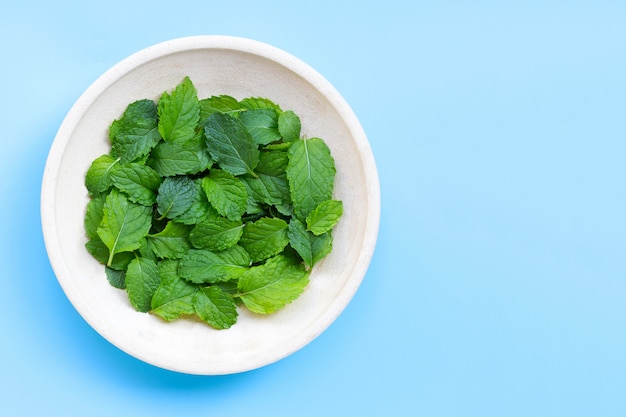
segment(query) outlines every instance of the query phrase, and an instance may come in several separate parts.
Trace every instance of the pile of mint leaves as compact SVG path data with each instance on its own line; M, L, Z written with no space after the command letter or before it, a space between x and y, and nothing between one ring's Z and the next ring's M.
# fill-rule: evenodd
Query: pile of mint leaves
M225 94L200 99L190 77L185 77L173 90L164 92L157 101L144 99L129 104L121 117L109 126L110 153L94 159L86 174L84 182L90 197L84 220L88 252L103 265L110 285L127 291L130 303L136 311L155 314L168 322L183 317L196 317L217 329L228 329L237 322L239 305L259 314L273 313L299 297L308 284L312 267L332 250L332 231L344 211L342 202L333 198L335 163L328 147L321 138L302 138L300 117L266 98L251 97L238 100Z

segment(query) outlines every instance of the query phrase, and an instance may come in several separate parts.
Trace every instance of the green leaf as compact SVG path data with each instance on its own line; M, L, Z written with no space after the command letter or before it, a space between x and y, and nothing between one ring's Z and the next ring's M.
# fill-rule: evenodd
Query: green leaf
M217 96L212 96L206 99L200 100L200 117L201 123L207 119L212 114L216 112L234 114L243 110L245 110L234 97L226 95L221 95Z
M297 298L303 291L309 281L309 274L302 266L284 255L277 255L276 257L268 259L266 263L258 266L253 266L239 278L238 287L239 293L235 295L240 297L247 308L256 313L263 314L270 314L280 309Z
M306 230L306 226L296 218L292 218L289 223L288 233L289 243L292 248L298 253L303 260L305 264L309 269L319 261L329 254L332 248L332 237L330 233L317 236Z
M126 270L118 270L107 267L105 267L105 272L107 279L111 286L120 289L126 289Z
M192 179L185 176L179 176L175 177L168 177L164 179L159 188L156 200L158 213L161 215L161 219L165 218L174 219L183 214L190 209L194 202L196 188Z
M115 158L120 158L122 163L132 162L145 156L152 150L161 139L157 127L157 111L156 104L151 100L144 99L130 104L125 111L123 117L119 120L115 120L110 127L109 135L112 144L111 155Z
M88 203L84 220L84 225L87 237L91 239L98 237L97 233L97 229L101 222L104 214L103 210L106 197L106 195L102 194L97 196L92 197Z
M111 178L111 174L115 166L121 161L108 155L102 155L94 160L87 171L85 179L85 186L91 195L95 195L106 192L113 184Z
M97 234L110 251L109 258L106 265L110 267L113 260L113 256L118 253L132 251L138 249L140 244L140 240L146 236L150 229L152 221L152 209L129 201L123 194L114 189L106 198L103 209L103 218L101 223L97 230Z
M213 113L208 118L204 126L207 148L210 154L223 170L235 175L240 175L248 173L255 176L254 169L258 163L259 157L259 151L250 134L240 120L226 114L218 113Z
M291 144L288 151L289 162L286 171L291 193L291 197L295 216L304 222L311 211L322 202L331 199L336 171L334 161L327 146L322 139L317 138L305 139L299 139Z
M278 129L278 116L275 110L268 109L257 109L253 110L249 110L241 113L240 119L250 134L253 140L256 144L263 145L280 140L281 136Z
M163 139L170 142L185 142L193 138L199 121L200 107L196 89L191 81L189 77L185 77L182 82L175 87L171 94L164 92L158 102L158 130Z
M246 209L248 196L247 191L241 180L225 171L214 169L202 180L202 186L210 203L217 211L221 215L231 220L240 220Z
M190 248L189 235L192 227L187 225L181 224L174 221L170 221L163 230L158 233L149 235L147 238L154 253L158 258L177 259L182 257Z
M157 263L160 280L160 284L154 293L151 302L151 313L155 314L167 321L171 321L179 318L183 315L191 315L195 313L194 303L193 302L195 294L199 291L198 287L179 277L177 271L179 262L175 260L165 260Z
M287 234L288 224L283 220L279 218L274 218L264 217L252 223L248 223L244 228L239 244L248 252L253 263L261 261L278 254L282 251L289 242Z
M203 136L199 135L183 143L161 141L154 149L151 153L147 163L151 167L162 176L169 176L195 174L210 168L213 162L207 150Z
M269 109L274 110L277 114L282 112L282 111L279 105L275 103L271 100L267 98L259 97L250 97L240 100L240 106L244 108L249 110L264 109Z
M206 249L212 251L222 251L236 244L239 240L243 232L243 225L240 219L235 221L222 217L217 217L215 218L210 218L196 225L191 232L189 238L192 245L199 249Z
M109 261L110 255L110 251L98 236L91 239L87 242L85 244L86 249L97 261L106 266ZM115 270L125 270L130 262L134 257L133 252L122 252L114 255L109 266L108 267Z
M181 277L191 282L200 284L205 283L214 283L238 278L250 266L250 259L248 254L242 247L235 245L221 252L212 252L207 250L197 249L191 249L181 260L179 268L179 273Z
M195 311L200 318L216 329L225 329L229 328L236 323L238 314L235 303L232 297L216 286L201 287L196 293L193 300Z
M288 161L287 153L282 151L271 151L269 152L261 152L259 162L256 170L257 178L246 176L241 177L255 201L269 205L280 206L289 206L291 202L289 186L287 180L286 173L286 169Z
M160 283L160 277L158 272L157 265L153 260L141 257L137 257L130 262L126 274L126 288L131 305L138 311L142 312L146 312L150 311L152 298Z
M292 142L300 138L301 126L301 122L298 116L291 110L287 110L279 115L278 120L278 130L280 134L285 142Z
M321 235L330 231L337 223L343 212L343 206L342 201L336 200L328 200L319 204L314 210L310 212L306 219L307 229L317 236Z
M129 163L120 165L111 171L111 179L116 188L128 195L129 199L134 202L146 206L152 206L156 201L156 193L162 180L158 173L148 166L138 163Z
M193 225L199 223L205 219L213 216L213 217L218 215L214 208L211 205L208 200L205 192L202 186L202 178L193 179L193 188L192 203L188 210L176 217L176 222L188 225Z

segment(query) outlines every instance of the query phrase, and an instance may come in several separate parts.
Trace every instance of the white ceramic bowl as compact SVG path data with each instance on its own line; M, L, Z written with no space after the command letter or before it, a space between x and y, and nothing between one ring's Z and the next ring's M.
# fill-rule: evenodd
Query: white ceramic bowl
M306 345L327 328L347 306L361 283L372 257L377 237L380 213L380 194L376 166L366 135L351 108L330 83L305 63L285 52L269 45L248 39L220 36L199 36L172 40L144 49L115 65L92 84L77 101L64 120L51 147L44 173L41 200L42 227L49 258L60 285L79 314L100 334L114 345L136 358L165 369L192 374L230 374L255 369L282 359ZM129 303L126 292L109 286L102 266L86 252L83 222L88 196L84 183L85 173L94 158L111 151L107 135L111 121L120 117L128 104L142 98L157 99L163 91L169 91L188 75L193 80L200 98L221 94L227 94L239 98L254 96L266 97L301 116L303 135L321 137L326 141L336 161L335 197L344 201L344 215L334 231L334 248L330 255L314 267L310 283L300 298L275 314L260 317L241 307L238 322L229 330L215 330L200 322L184 319L168 323L153 315L136 312Z

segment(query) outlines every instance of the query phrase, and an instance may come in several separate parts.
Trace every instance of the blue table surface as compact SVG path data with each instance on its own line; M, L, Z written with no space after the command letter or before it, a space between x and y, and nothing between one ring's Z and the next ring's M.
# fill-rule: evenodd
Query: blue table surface
M2 316L0 323L0 416L41 416L57 411L68 416L170 416L174 415L273 416L626 416L626 164L626 2L614 1L443 2L290 1L58 1L11 2L0 11L1 90L0 217L3 222L0 252ZM381 183L382 207L379 241L365 280L347 309L322 335L301 350L276 364L238 375L208 377L184 375L152 367L120 351L89 327L73 308L55 278L44 247L39 212L41 179L48 151L63 118L83 91L108 68L134 52L168 39L201 34L236 35L270 43L302 59L324 75L348 101L364 127L375 156Z

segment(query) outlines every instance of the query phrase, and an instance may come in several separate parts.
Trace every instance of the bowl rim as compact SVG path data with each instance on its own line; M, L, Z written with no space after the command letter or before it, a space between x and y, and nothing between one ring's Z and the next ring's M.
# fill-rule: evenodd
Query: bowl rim
M118 348L143 361L159 367L185 373L194 373L208 375L237 373L258 368L275 362L295 352L314 339L329 327L347 306L355 294L364 278L375 250L380 222L380 185L375 160L363 128L352 109L336 89L319 73L307 64L289 53L266 43L242 37L219 35L196 35L167 40L140 50L120 61L101 75L80 95L63 120L51 145L44 169L40 198L40 215L45 247L55 276L67 297L80 316L98 333ZM333 310L327 314L328 320L307 332L307 339L296 344L288 351L263 363L251 364L244 369L194 370L163 366L115 344L102 329L96 328L83 313L85 307L64 278L70 271L63 257L55 220L57 216L56 210L52 209L58 185L58 175L64 152L75 129L86 111L109 86L143 64L173 53L204 49L223 49L247 53L271 60L288 69L304 79L322 94L336 109L350 130L366 173L368 210L365 220L365 233L361 251L353 275L341 291L341 302L332 304Z

